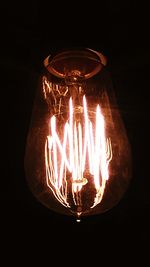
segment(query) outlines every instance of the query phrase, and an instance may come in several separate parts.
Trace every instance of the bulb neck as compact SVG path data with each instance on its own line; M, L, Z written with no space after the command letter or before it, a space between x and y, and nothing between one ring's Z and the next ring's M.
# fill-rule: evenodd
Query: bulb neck
M50 73L59 78L66 79L66 77L68 78L69 82L75 82L78 80L87 79L92 77L96 74L106 65L107 61L105 57L100 53L86 48L87 49L70 50L64 51L53 56L48 56L44 61L44 65Z

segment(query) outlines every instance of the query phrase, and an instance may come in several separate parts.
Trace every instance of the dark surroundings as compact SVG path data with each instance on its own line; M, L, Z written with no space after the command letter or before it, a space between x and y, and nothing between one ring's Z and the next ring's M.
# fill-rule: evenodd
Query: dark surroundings
M31 0L30 2L24 1L10 3L4 7L4 18L1 23L1 47L2 55L0 63L1 69L1 92L7 95L1 99L2 113L6 126L5 140L6 139L4 162L1 168L1 181L5 183L1 188L1 217L2 245L7 254L11 255L10 260L20 261L18 256L22 258L21 263L32 258L35 261L42 258L42 264L48 259L49 265L56 252L55 263L77 264L91 260L92 264L100 264L103 257L105 264L108 260L116 262L120 265L133 263L141 259L143 263L148 257L150 234L150 228L149 214L150 210L149 173L149 110L150 88L149 84L150 62L150 44L148 39L149 31L149 15L146 6L135 1L110 1L98 3L91 2L83 4L75 2L65 3L54 3L50 1L41 1ZM132 151L132 180L128 190L118 205L111 210L103 214L91 217L85 217L78 225L73 218L57 214L49 210L36 200L30 191L26 181L24 169L24 157L27 134L32 110L32 106L39 76L42 69L42 61L49 53L54 52L63 48L72 46L89 47L102 52L108 57L110 68L118 105L126 128ZM5 261L10 257L6 256Z

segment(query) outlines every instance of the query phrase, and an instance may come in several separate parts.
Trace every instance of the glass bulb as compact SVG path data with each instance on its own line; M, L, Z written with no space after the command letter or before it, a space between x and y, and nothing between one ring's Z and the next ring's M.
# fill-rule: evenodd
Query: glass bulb
M48 56L44 61L44 71L40 79L40 84L35 99L27 141L25 159L25 167L27 180L30 188L36 198L50 209L60 213L74 215L80 220L80 216L102 213L110 209L119 202L128 187L131 175L131 161L130 148L124 126L116 102L111 79L106 64L106 59L101 53L88 49L79 49L75 50L64 51L52 56Z

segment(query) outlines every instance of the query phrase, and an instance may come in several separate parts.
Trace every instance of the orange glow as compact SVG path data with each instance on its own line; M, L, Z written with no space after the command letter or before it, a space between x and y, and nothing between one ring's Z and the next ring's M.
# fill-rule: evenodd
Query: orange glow
M68 200L68 183L71 182L71 192L73 201L75 206L82 206L81 201L81 194L83 187L87 185L89 181L84 172L88 171L92 178L96 193L93 203L90 208L93 208L100 203L103 197L106 184L106 182L109 178L109 172L108 167L112 157L111 139L105 137L105 119L98 104L95 111L95 119L94 124L89 118L89 114L85 95L83 98L83 111L80 116L81 116L82 122L75 119L75 114L72 99L71 97L69 101L69 117L63 127L61 136L60 137L57 131L57 120L55 116L52 116L50 120L50 134L47 138L45 146L46 179L47 185L52 191L55 197L60 203L66 207L70 207Z

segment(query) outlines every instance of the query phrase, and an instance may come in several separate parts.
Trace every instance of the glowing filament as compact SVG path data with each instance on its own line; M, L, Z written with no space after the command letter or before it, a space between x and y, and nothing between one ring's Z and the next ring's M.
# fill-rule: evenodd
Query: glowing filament
M92 123L89 118L87 104L85 96L83 98L83 122L78 122L75 118L73 103L71 97L69 103L69 115L68 122L65 123L63 133L63 139L60 138L57 132L56 118L54 115L50 120L50 130L51 134L47 137L45 148L46 177L47 185L48 185L59 202L65 206L69 207L67 192L68 194L68 183L71 182L72 192L72 197L75 205L82 206L80 193L82 189L88 182L88 177L86 177L86 172L92 177L96 192L95 198L91 207L92 208L101 202L103 196L106 183L109 177L108 165L112 158L112 152L110 139L107 139L105 135L105 122L99 105L97 105L95 116L95 123Z

